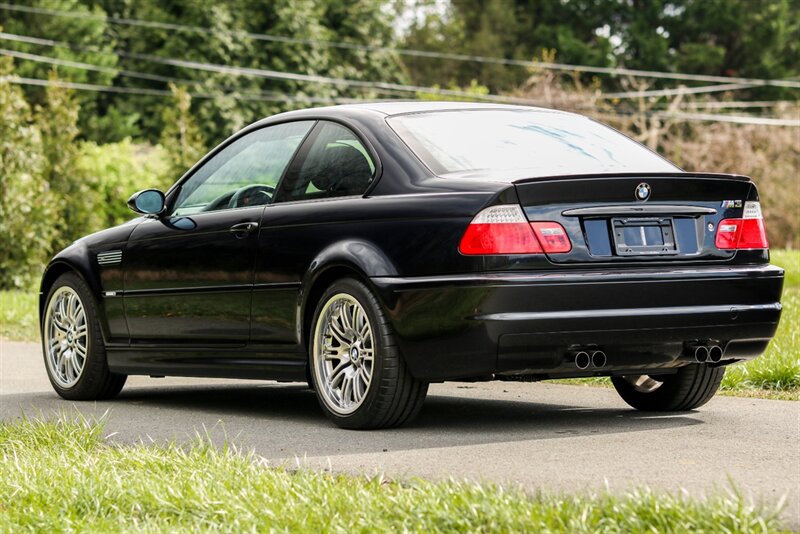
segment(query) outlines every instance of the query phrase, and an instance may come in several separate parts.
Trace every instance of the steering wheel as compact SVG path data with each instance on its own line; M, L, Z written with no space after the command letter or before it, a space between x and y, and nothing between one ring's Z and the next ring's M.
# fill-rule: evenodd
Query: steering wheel
M235 192L228 203L228 208L236 208L244 206L266 204L272 197L275 191L275 187L264 184L252 184L243 187ZM255 202L253 198L259 195L264 195L267 199L262 202Z

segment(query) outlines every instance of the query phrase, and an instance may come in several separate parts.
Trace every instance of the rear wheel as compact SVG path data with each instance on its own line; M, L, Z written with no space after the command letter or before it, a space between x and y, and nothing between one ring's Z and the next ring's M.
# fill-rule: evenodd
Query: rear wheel
M399 426L413 419L422 407L429 385L414 378L405 364L388 321L375 297L364 284L354 279L346 278L333 283L323 294L317 307L311 332L309 360L312 384L321 406L328 417L340 427L354 429L372 429Z
M52 386L61 397L71 400L98 400L112 398L120 392L128 376L109 372L107 364L105 346L98 322L95 302L89 289L81 278L72 273L66 273L58 278L49 291L43 318L42 333L43 350L46 370Z
M612 377L612 382L623 400L634 408L644 411L682 411L691 410L707 403L717 392L725 372L725 367L711 367L706 364L691 364L680 368L675 375L630 375L622 377Z

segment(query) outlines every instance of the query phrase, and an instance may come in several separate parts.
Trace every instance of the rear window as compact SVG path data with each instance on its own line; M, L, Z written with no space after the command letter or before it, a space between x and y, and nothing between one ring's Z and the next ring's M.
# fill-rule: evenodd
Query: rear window
M388 123L430 169L438 175L477 176L512 180L520 178L572 174L623 172L675 172L681 170L650 150L613 129L579 115L527 110L460 110L401 115L389 118Z

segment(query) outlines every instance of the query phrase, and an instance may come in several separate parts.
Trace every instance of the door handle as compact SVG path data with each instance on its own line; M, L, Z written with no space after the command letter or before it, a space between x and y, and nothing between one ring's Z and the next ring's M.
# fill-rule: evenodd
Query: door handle
M259 225L257 222L247 222L234 225L230 227L229 231L234 234L238 237L243 237L254 232L258 229Z

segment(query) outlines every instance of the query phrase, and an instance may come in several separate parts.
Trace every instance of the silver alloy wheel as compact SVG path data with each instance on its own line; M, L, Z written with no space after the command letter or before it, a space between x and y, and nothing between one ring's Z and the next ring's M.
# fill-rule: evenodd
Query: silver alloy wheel
M314 370L317 386L324 402L335 413L341 415L349 415L359 408L366 398L373 376L375 352L372 329L368 318L363 308L355 298L345 293L340 293L331 297L325 304L320 313L314 333L313 354Z
M649 376L649 375L630 375L623 378L637 391L641 393L651 393L657 390L664 383Z
M86 359L89 349L89 339L86 314L82 301L74 289L68 286L63 286L56 290L49 301L45 316L44 335L46 358L49 374L60 387L65 389L73 387L79 380L84 368Z

